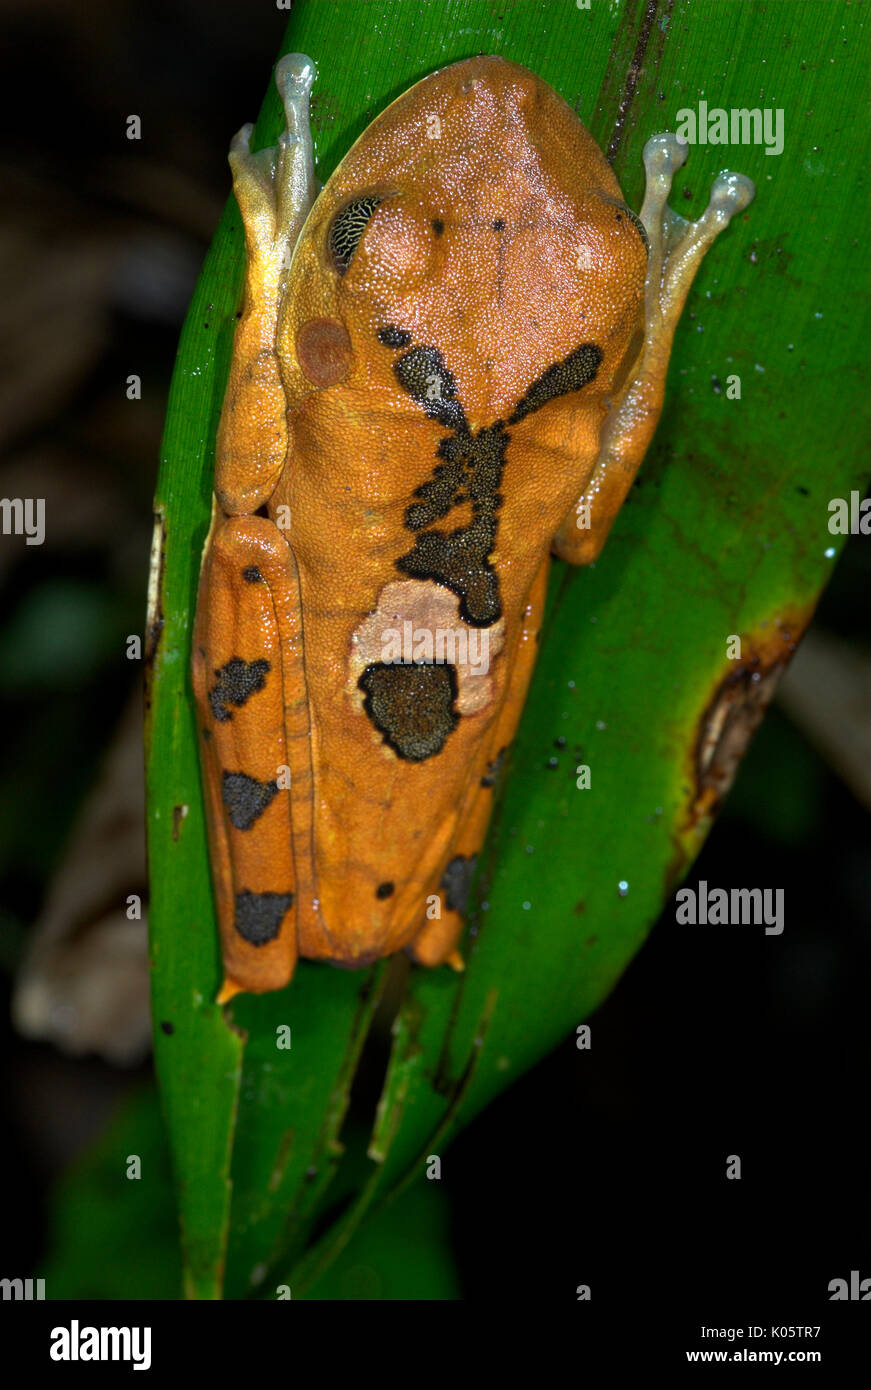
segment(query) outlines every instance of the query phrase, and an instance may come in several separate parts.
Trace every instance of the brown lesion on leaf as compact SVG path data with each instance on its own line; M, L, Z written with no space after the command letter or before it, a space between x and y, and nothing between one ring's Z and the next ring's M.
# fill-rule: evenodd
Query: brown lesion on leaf
M188 814L189 808L187 804L177 804L173 806L172 817L172 838L175 843L179 840L181 825Z
M155 507L150 563L146 626L145 659L146 667L153 663L164 622L162 599L163 579L165 566L166 540L165 514L163 505Z
M761 623L748 634L741 634L741 658L725 659L696 722L695 737L688 748L684 791L686 811L673 830L673 853L665 869L664 891L667 898L684 876L732 784L743 757L771 701L780 678L790 662L811 619L813 607L789 609Z
M278 1191L284 1178L286 1168L293 1149L294 1129L286 1128L282 1134L275 1160L267 1185L270 1193L274 1193Z
M779 680L795 652L812 615L809 609L791 611L741 637L741 658L727 661L702 712L691 754L692 798L682 832L692 832L704 820L713 817L731 786L743 756L770 703Z

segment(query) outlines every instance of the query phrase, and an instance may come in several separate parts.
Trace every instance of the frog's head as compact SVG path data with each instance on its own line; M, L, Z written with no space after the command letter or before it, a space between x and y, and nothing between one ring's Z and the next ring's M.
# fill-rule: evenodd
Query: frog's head
M388 390L395 406L414 409L395 381L396 352L408 345L424 345L446 364L472 430L514 416L537 382L561 380L558 368L570 359L584 366L551 395L584 389L596 420L638 347L647 252L640 222L624 204L617 181L595 142L566 102L531 72L497 57L478 57L458 63L425 78L393 103L367 128L328 181L311 210L294 254L281 330L282 343L299 375L285 384L290 401L341 381L353 390Z

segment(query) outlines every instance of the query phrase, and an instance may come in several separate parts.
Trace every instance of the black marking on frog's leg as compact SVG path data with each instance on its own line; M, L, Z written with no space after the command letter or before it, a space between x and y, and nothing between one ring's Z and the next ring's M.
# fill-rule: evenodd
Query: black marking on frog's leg
M234 924L237 932L251 945L260 946L272 941L279 933L283 918L294 901L294 893L282 894L271 892L254 893L248 890L236 894Z
M416 762L424 760L440 752L459 719L454 707L457 694L457 679L454 667L448 664L415 664L407 666L376 662L366 667L359 678L358 686L364 694L363 706L367 715L386 743L401 758Z
M252 827L271 803L277 792L278 788L276 779L264 782L241 772L226 772L222 773L222 799L227 811L230 822L238 830L247 831Z
M496 218L492 224L492 230L497 231L503 231L506 225L503 218Z
M209 692L209 702L216 722L228 722L233 716L226 706L231 704L241 708L251 696L264 688L266 676L272 667L267 659L259 659L249 663L237 657L233 657L222 667L214 670L218 680Z
M394 363L393 369L402 388L421 406L428 417L435 419L444 426L458 432L468 432L468 427L462 407L457 397L457 388L455 379L445 364L442 354L438 349L423 344L412 348Z
M262 581L263 577L261 572L258 567L253 565L244 568L242 572L242 576L245 581L249 583L256 583Z
M478 856L465 856L459 855L450 861L446 868L440 886L445 894L445 902L448 909L464 915L468 912L469 899Z
M481 788L492 789L496 783L502 768L507 750L504 746L499 751L494 759L488 762L487 768L485 773L480 780Z
M395 890L395 884L391 881L384 881L378 885L375 891L375 896L380 900L384 900L392 896Z
M401 348L406 347L412 342L412 336L408 331L400 329L394 325L387 325L377 332L377 339L384 345L391 348Z
M431 222L431 226L433 231L437 237L441 236L444 230L444 221L440 218L434 218Z
M551 400L580 389L594 378L603 358L602 350L594 344L587 343L581 345L561 361L553 364L531 384L509 418L508 424L515 424Z

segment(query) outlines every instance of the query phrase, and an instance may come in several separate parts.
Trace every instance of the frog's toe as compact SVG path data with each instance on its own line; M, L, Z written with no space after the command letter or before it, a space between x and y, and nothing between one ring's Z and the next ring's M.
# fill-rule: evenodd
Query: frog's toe
M254 128L253 123L249 122L242 126L238 132L233 136L230 146L230 155L241 155L246 156L250 154L250 139Z
M307 96L313 85L316 73L315 62L305 54L294 53L286 55L280 59L275 68L275 82L284 103L297 102Z
M717 176L712 187L708 209L724 214L727 219L744 210L755 197L755 184L749 177L730 171L723 171Z
M679 140L675 133L665 132L651 136L645 144L643 152L643 161L648 180L661 183L666 197L670 190L672 177L687 162L688 144Z

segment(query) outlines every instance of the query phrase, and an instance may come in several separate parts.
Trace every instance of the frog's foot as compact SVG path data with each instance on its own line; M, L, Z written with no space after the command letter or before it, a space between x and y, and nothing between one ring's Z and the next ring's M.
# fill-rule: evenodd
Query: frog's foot
M465 964L458 947L458 942L463 929L463 918L458 912L445 909L445 917L425 922L409 946L408 951L415 963L431 968L446 964L458 973L465 971Z
M644 335L638 335L638 356L601 429L599 457L584 491L555 538L554 551L562 558L577 564L589 564L596 559L633 482L651 440L662 408L666 377L674 333L694 277L705 252L735 214L746 208L756 193L753 182L741 174L722 172L714 182L708 207L697 222L688 222L667 205L674 173L686 162L687 148L672 133L653 136L645 146L643 155L647 177L646 192L640 216L648 244L648 266L645 285Z
M232 139L229 155L235 193L245 228L249 270L253 262L279 271L286 270L300 231L317 191L313 165L313 150L309 124L309 97L315 74L314 63L304 54L288 54L275 67L275 81L285 110L285 126L277 145L252 153L249 145L254 126L248 122Z
M674 174L687 160L687 146L674 135L667 133L653 136L646 143L643 154L647 181L644 201L640 215L649 242L649 256L645 292L645 354L650 353L654 340L660 352L663 334L668 332L668 349L695 273L707 249L735 214L745 210L755 195L754 183L744 175L725 171L715 178L707 208L697 222L690 222L675 213L667 204Z

